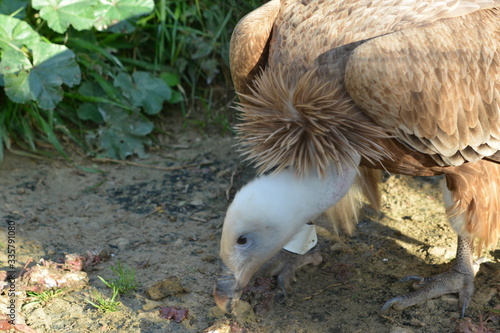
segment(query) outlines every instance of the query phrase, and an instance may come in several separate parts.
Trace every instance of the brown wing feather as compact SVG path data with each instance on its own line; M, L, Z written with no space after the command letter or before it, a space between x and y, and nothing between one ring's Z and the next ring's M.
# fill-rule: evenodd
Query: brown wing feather
M467 16L442 20L427 26L403 30L368 41L354 51L348 62L346 70L346 86L350 95L369 117L381 126L397 131L399 139L422 153L431 154L441 166L456 165L494 155L500 146L500 8L475 12Z
M279 11L279 0L273 0L253 11L242 18L235 28L232 35L230 45L230 60L231 74L236 91L242 93L248 93L253 79L266 65L272 28L276 17Z
M340 46L372 38L393 32L429 24L438 20L459 15L466 15L485 8L492 7L496 4L500 5L500 0L461 1L457 0L380 0L376 1L366 0L335 1L313 0L309 1L291 0L282 0L280 11L277 17L273 33L269 59L269 66L276 66L280 64L291 69L296 73L309 69L319 55Z
M346 61L354 48L368 39L406 29L421 27L446 18L473 13L483 8L494 5L494 1L422 0L413 1L401 0L382 0L378 1L358 0L346 1L302 0L282 0L278 11L276 1L270 6L275 25L270 25L271 20L258 21L262 14L251 14L238 26L232 45L231 64L236 88L242 100L239 108L242 121L238 127L239 134L242 141L241 149L263 171L275 168L279 169L292 165L300 174L314 166L321 174L329 163L349 162L349 151L355 151L365 159L375 162L391 154L373 143L392 134L393 129L375 126L352 101L344 88L344 75ZM431 118L422 119L411 113L405 118L412 117L429 125L420 129L434 135L437 129ZM419 88L431 85L421 78L415 78ZM268 50L267 62L261 62L267 44ZM445 114L439 113L443 123L449 121ZM426 149L427 142L423 140L421 148ZM262 34L260 25L264 25L266 33ZM273 30L269 41L267 32ZM440 95L435 94L434 99L439 101ZM402 96L410 103L410 96ZM431 102L428 107L436 107Z

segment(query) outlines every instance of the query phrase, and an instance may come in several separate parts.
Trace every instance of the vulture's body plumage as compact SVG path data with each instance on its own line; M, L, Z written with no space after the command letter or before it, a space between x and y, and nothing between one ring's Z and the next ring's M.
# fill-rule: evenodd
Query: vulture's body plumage
M261 172L274 171L251 182L238 193L227 212L221 243L221 257L232 275L216 287L216 301L223 307L238 294L262 264L278 252L303 225L335 204L344 196L355 179L359 167L377 169L408 175L445 175L444 200L450 222L459 238L456 263L450 272L439 277L446 287L436 287L429 278L421 282L429 285L421 291L389 301L385 307L403 308L443 293L459 292L463 314L473 292L473 244L480 247L496 244L500 226L500 46L500 1L416 0L351 0L273 0L243 18L233 32L230 56L233 81L240 98L241 121L238 127L242 150ZM374 190L374 177L365 177L361 187Z

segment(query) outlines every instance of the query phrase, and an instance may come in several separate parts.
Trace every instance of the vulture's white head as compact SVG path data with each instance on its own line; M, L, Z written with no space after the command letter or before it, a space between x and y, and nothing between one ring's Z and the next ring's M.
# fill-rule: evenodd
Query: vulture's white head
M215 301L220 308L227 311L233 308L240 295L242 290L252 278L259 268L282 249L304 225L311 221L337 202L347 193L355 178L358 167L345 165L339 169L331 167L323 177L318 176L315 171L300 177L292 170L287 169L274 174L260 176L249 183L238 192L227 211L222 233L220 255L224 265L223 274L217 281L214 292ZM360 159L357 155L354 160L359 164Z

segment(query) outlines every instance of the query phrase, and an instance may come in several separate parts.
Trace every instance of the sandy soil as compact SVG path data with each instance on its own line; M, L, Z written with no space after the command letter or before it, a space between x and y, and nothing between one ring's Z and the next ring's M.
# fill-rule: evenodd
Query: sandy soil
M241 318L222 314L214 308L212 289L218 270L218 244L225 210L232 194L253 176L253 170L240 163L231 138L179 130L162 149L151 152L148 159L135 162L155 167L181 167L172 171L76 159L75 166L62 161L35 160L8 154L0 166L0 218L2 222L0 264L7 269L7 220L16 223L16 268L20 269L31 260L28 268L41 263L41 259L56 261L68 254L84 254L91 250L109 252L112 256L86 268L89 279L84 288L64 291L63 295L44 303L30 303L18 282L18 321L39 332L344 332L500 332L499 296L500 284L499 251L484 253L490 261L482 265L476 280L476 294L464 320L459 319L456 295L448 295L402 311L379 312L385 301L410 290L409 284L396 282L402 277L413 273L426 276L445 271L454 257L456 240L445 219L440 197L439 179L390 175L383 185L383 207L380 213L367 208L355 235L350 237L333 235L326 229L320 229L320 244L324 262L319 266L302 268L285 301L280 295L265 299L257 294L252 302L257 312L255 316L249 313ZM118 262L136 270L138 289L119 298L121 304L116 312L102 313L88 303L94 289L109 297L112 292L97 278L113 279L111 268ZM188 309L187 317L178 323L159 317L159 308L172 306ZM8 298L5 289L0 297L0 308L5 314ZM87 172L78 167L94 168L95 173ZM272 284L267 294L274 295Z

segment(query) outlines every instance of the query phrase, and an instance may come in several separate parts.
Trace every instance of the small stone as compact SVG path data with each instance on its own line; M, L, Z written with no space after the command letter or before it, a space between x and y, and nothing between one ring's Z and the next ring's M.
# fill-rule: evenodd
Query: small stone
M217 258L213 255L207 255L203 257L202 260L203 261L211 263L215 262Z
M109 244L110 246L115 247L121 250L123 250L127 248L130 244L130 240L123 238L117 238L117 239L110 241Z
M239 300L233 309L233 313L236 317L238 322L242 324L255 323L256 319L255 314L251 305L247 302L240 300Z
M186 293L187 291L181 284L177 277L167 277L166 279L156 282L146 289L146 293L150 299L155 300L159 300L169 296L179 294Z

